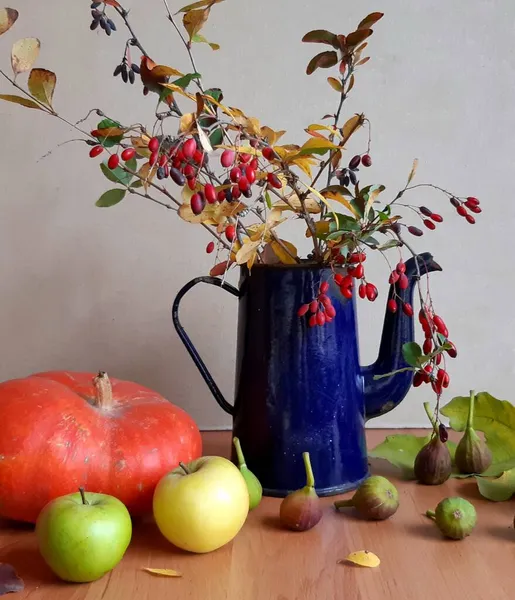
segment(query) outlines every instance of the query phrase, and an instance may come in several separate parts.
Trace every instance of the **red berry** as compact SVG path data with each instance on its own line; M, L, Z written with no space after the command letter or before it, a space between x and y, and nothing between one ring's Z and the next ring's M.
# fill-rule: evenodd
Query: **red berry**
M432 351L433 347L433 343L431 338L426 338L423 344L423 352L424 354L428 354Z
M197 144L194 138L189 138L189 139L185 141L182 147L183 154L186 159L190 159L193 158L194 154L197 149Z
M439 333L445 337L449 336L448 335L448 330L442 318L436 315L433 317L433 321L434 325Z
M366 254L362 252L352 253L348 258L348 262L355 264L363 262L366 260Z
M361 162L364 167L370 167L372 164L372 160L370 156L371 155L366 154L361 158Z
M372 283L367 283L366 286L366 295L368 300L372 302L376 299L378 295L378 291L375 285L371 284Z
M195 190L197 181L195 177L192 178L188 179L187 180L187 184L190 190Z
M325 323L325 315L323 312L319 311L316 316L317 318L317 322L319 326L323 326Z
M94 158L98 156L102 153L104 149L103 146L99 145L92 147L89 153L90 158Z
M391 275L390 273L389 282L391 284L395 284L398 280L400 276L400 274L396 271L392 271Z
M167 164L168 158L165 154L162 154L159 158L159 159L158 163L160 167L164 167Z
M264 158L270 161L276 157L275 153L271 146L270 148L269 146L262 149L262 153Z
M437 353L436 360L436 365L440 365L442 361L442 355L440 352L438 355Z
M173 167L170 171L170 175L172 179L176 184L180 186L184 186L185 182L185 178L183 174L178 169L174 168Z
M471 224L475 224L475 219L472 215L468 214L466 217L467 222Z
M242 175L242 170L238 167L233 167L230 172L230 178L233 183L237 183L240 179Z
M212 241L210 242L209 242L206 248L206 252L209 254L213 252L215 248L215 245L213 241Z
M204 193L206 200L209 204L212 204L216 202L217 198L217 194L215 188L211 183L207 183L204 188Z
M432 213L432 211L428 208L424 206L420 206L419 209L422 215L427 216L425 217L430 217Z
M160 147L159 139L156 137L152 137L154 138L151 138L148 144L148 147L151 152L157 152L159 149L159 145Z
M347 288L349 287L353 287L354 283L353 279L351 275L346 275L343 279L341 285L341 287Z
M441 215L434 213L433 212L430 216L431 219L436 222L439 223L443 222L443 218Z
M120 160L119 156L116 154L114 154L109 157L108 161L108 165L109 169L113 170L117 168L119 164Z
M255 170L250 167L247 167L245 174L250 184L253 184L256 180L256 174Z
M201 152L203 151L197 149L194 153L193 158L194 162L200 165L202 165L204 161L204 152Z
M121 156L122 160L126 162L130 160L135 156L136 152L134 148L126 148L121 154Z
M432 382L431 380L431 386L434 392L438 395L440 395L442 392L442 386L441 382L433 380Z
M318 301L317 300L313 300L310 304L309 306L310 310L311 313L315 313L318 311L319 305Z
M417 371L414 376L413 381L413 387L419 387L424 381L424 376L421 372Z
M482 212L482 209L478 206L472 206L474 207L470 207L471 212L478 214Z
M241 153L239 156L239 161L242 163L246 163L250 161L251 155L247 153Z
M250 163L249 166L249 168L256 170L257 170L259 165L258 160L257 158L253 158Z
M178 170L181 169L182 163L182 162L179 158L175 157L173 160L172 164L174 168Z
M234 225L228 225L226 228L225 233L227 240L232 243L234 240L236 236L236 229Z
M342 284L344 277L339 273L338 273L334 275L334 279L335 283L339 286Z
M361 156L359 155L355 155L349 162L349 168L353 170L357 168L360 164L361 160Z
M155 151L153 152L152 152L150 157L149 159L149 163L151 167L155 165L157 163L158 157L158 153L159 152Z
M184 167L183 172L184 176L188 179L191 179L195 177L195 168L191 165L189 164Z
M474 205L476 206L480 204L480 202L477 198L473 197L468 197L466 200L466 204L467 206Z
M452 342L448 341L446 342L451 345L451 348L450 348L446 350L447 354L452 358L456 358L457 356L457 351L456 347Z
M297 314L300 317L304 316L307 313L309 309L309 304L304 304L298 309Z
M428 219L425 219L423 222L426 227L431 230L434 230L436 227L435 223L432 221Z
M393 298L389 300L387 306L388 310L392 313L396 313L397 311L397 302Z
M352 290L353 289L348 287L346 288L340 288L341 290L342 295L347 299L352 299L353 294Z
M242 193L245 193L250 187L250 185L247 178L245 177L241 177L238 182L238 186Z
M353 271L353 275L356 279L360 279L363 278L364 274L364 269L363 264L359 263L354 269Z
M441 369L439 369L437 375L437 380L444 388L448 387L448 386L450 382L450 378L448 374L445 370Z
M317 318L316 314L312 314L309 320L309 327L315 327L317 324Z
M326 294L329 289L329 283L327 282L322 282L320 285L320 293L322 294Z
M362 283L360 285L358 290L360 298L364 299L366 296L366 284Z
M404 303L403 306L403 310L404 314L408 316L408 317L412 317L414 313L412 306L408 303Z
M233 200L238 200L241 196L241 191L239 187L235 184L231 189L231 192Z
M218 202L222 202L226 199L225 194L225 190L220 190L217 194L217 198Z
M423 235L423 231L422 231L418 228L414 226L409 226L408 228L408 232L413 235L419 237Z
M398 284L399 288L402 290L408 289L409 285L409 281L407 276L403 273L399 276Z
M318 296L318 298L319 302L326 308L332 305L331 300L325 293L323 293Z
M192 211L195 215L199 215L203 210L205 206L205 201L204 196L198 193L194 193L196 194L193 194L190 200L190 204Z
M270 172L267 176L267 180L268 182L272 187L276 189L280 189L282 188L282 184L281 182L275 174L271 173Z
M404 262L402 261L400 261L396 266L396 272L400 274L405 273L406 269L406 266Z
M336 310L335 309L332 305L329 305L325 307L326 316L327 315L330 319L334 318L336 314Z
M465 217L469 214L468 213L466 209L463 205L461 205L457 207L457 213L461 216Z
M226 168L230 167L234 162L235 158L235 153L233 150L227 149L226 148L221 155L220 162L221 160L221 165Z

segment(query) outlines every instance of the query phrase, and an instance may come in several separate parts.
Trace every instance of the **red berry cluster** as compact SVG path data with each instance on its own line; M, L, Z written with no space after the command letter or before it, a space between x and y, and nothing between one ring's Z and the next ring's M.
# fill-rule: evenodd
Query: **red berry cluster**
M464 202L457 198L453 197L450 200L451 204L455 207L458 214L466 219L468 223L475 224L475 217L466 210L469 209L473 213L478 214L482 212L482 210L479 205L480 203L478 199L474 197L467 197Z
M406 271L406 266L403 260L400 260L394 269L389 276L389 283L392 285L396 285L401 290L406 290L409 286L409 280L405 273ZM391 313L396 313L398 309L398 300L394 297L387 302L387 308ZM409 302L402 302L402 309L405 315L411 317L413 316L413 308Z
M429 308L425 307L419 311L419 320L425 335L425 340L422 348L425 355L429 355L434 350L434 337L437 333L447 339L446 343L452 346L445 351L452 358L456 358L457 354L457 350L453 343L447 340L449 332L445 323L441 317L433 314ZM450 378L447 372L439 366L442 361L442 353L438 352L435 356L424 368L415 372L413 383L414 387L418 387L423 383L430 383L434 392L439 395L442 393L443 388L447 388L450 382Z
M420 214L428 218L422 220L424 224L429 230L434 230L436 227L436 223L440 223L443 222L443 217L437 213L433 213L430 209L424 206L419 207Z
M242 195L247 198L252 197L252 186L256 181L256 172L258 168L258 159L247 153L237 153L233 150L225 149L220 158L221 165L226 169L230 169L229 176L224 182L226 189L221 191L220 196L221 200L225 199L229 202L239 199Z
M476 222L475 218L469 211L478 215L482 210L479 205L480 203L478 199L474 197L468 197L464 200L452 196L450 199L451 204L455 207L458 214L466 219L468 223L473 224ZM437 224L443 222L443 217L424 206L418 207L418 211L422 219L424 226L430 230L435 230ZM419 237L423 235L423 231L415 226L408 226L407 229L412 235ZM416 207L413 207L416 211Z
M309 313L310 314L308 322L310 327L321 326L331 322L335 316L336 312L329 296L327 296L327 292L329 289L329 282L322 282L319 288L319 292L316 299L312 300L311 303L305 304L300 307L297 313L299 317L303 317Z

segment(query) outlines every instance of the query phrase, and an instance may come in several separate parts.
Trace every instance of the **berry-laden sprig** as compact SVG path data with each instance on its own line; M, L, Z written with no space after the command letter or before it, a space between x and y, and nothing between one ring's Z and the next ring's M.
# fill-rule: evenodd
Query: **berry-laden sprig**
M387 310L413 318L414 306L402 300L400 292L408 287L405 262L405 253L417 254L406 241L405 234L419 237L438 228L445 221L439 211L405 202L414 189L425 187L439 191L447 197L458 214L472 225L481 210L479 200L471 196L460 196L429 183L412 185L417 165L416 159L403 189L385 199L385 186L367 182L372 166L371 123L364 114L356 113L343 120L343 108L368 57L363 55L376 23L384 17L380 11L369 14L346 34L320 30L309 31L301 42L320 45L322 50L311 59L305 72L310 76L323 69L333 69L326 82L337 95L336 110L305 128L306 138L297 144L280 143L285 131L273 129L236 107L225 105L222 89L214 86L206 89L192 53L196 44L205 44L218 51L218 44L210 42L201 34L218 0L199 0L172 14L167 0L162 0L167 19L187 53L192 72L184 73L167 64L155 62L138 36L127 9L117 0L104 0L92 2L90 29L108 36L124 26L128 33L121 60L112 75L148 96L148 115L138 123L126 125L94 108L85 119L74 123L52 107L57 78L51 70L32 68L39 55L40 40L29 38L14 43L11 53L13 78L0 69L0 73L21 95L0 95L0 99L44 112L78 130L92 160L99 158L101 172L115 187L106 191L95 204L102 208L114 207L127 197L141 198L177 213L186 222L200 225L215 239L204 246L206 254L217 256L209 274L222 277L234 266L315 264L330 274L345 303L356 297L373 303L380 295L379 287L367 277L366 260L370 252L380 252L388 266L386 281L395 288L387 303ZM457 354L442 320L435 311L428 286L423 290L419 271L416 283L420 308L419 323L424 333L424 348L408 343L403 350L408 369L414 370L414 386L429 382L438 397L450 383L444 360ZM338 311L329 294L329 280L319 281L316 297L307 299L297 311L307 328L332 327ZM307 257L299 257L297 248L277 231L284 222L301 223L314 248ZM369 131L362 149L349 159L344 157L349 141L363 129ZM18 11L5 8L0 19L0 32L6 33L18 20ZM85 129L79 125L96 113L102 120ZM19 76L29 71L27 86L21 85ZM398 252L394 267L389 260L389 251ZM182 15L182 29L177 21Z

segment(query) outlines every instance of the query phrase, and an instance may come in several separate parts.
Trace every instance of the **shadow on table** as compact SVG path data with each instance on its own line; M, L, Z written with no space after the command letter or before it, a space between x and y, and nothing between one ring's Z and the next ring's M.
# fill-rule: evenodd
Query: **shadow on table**
M0 562L12 565L16 572L23 580L26 586L36 586L46 584L56 583L58 580L44 561L36 547L18 544L15 546L7 547L0 550Z

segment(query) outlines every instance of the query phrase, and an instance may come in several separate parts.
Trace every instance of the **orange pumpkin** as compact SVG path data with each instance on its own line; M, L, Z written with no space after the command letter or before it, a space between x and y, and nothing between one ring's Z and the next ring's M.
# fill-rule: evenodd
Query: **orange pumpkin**
M25 378L0 382L0 516L33 523L46 503L56 497L77 491L81 486L90 491L111 494L124 502L133 517L151 511L153 491L160 478L181 462L187 462L202 455L202 443L198 428L190 416L155 392L136 383L108 378L104 372L99 374L56 371L35 374Z

